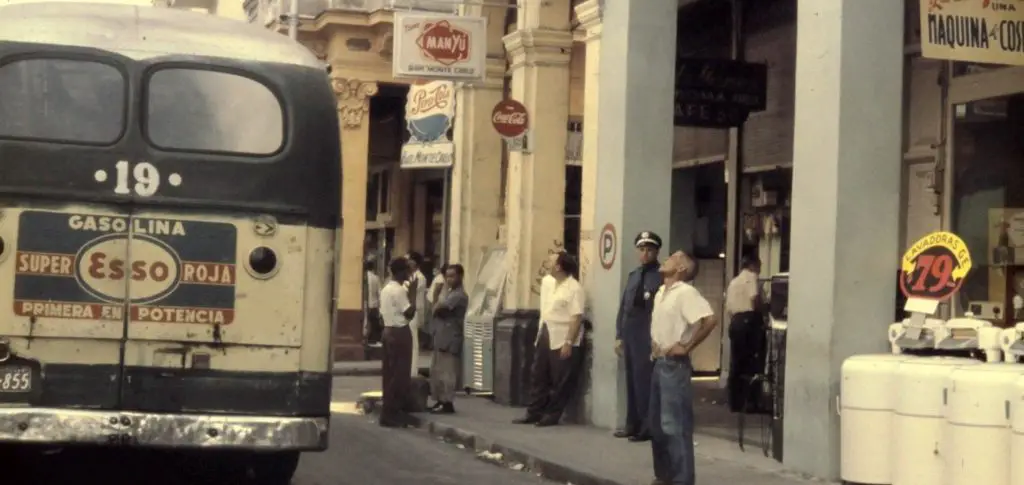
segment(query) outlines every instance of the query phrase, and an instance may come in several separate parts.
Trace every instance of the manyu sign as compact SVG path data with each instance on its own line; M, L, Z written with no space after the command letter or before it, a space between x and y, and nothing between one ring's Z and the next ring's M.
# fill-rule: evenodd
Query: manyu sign
M450 81L431 81L416 83L410 86L406 106L406 123L411 139L402 147L400 166L404 169L427 168L445 168L453 165L454 153L454 145L448 137L448 133L451 128L455 112L455 92L454 83Z
M929 58L995 64L1024 65L1024 0L920 0L921 9L920 22L922 56Z
M529 128L529 116L526 107L515 100L507 99L496 104L492 112L492 124L495 129L505 140L511 151L525 151Z
M485 17L466 17L450 15L401 12L395 12L394 43L392 64L394 78L409 78L471 81L484 79L485 75L487 22Z
M767 65L722 59L707 59L677 58L676 67L674 125L679 126L722 128L738 127L744 123L751 112L763 111L766 107Z

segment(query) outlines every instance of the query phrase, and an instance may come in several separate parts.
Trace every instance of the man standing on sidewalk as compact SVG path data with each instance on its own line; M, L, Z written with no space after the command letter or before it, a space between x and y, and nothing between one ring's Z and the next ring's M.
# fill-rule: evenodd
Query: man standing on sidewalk
M450 264L445 267L445 284L443 290L434 295L433 300L431 330L433 341L432 361L430 373L430 388L436 402L430 411L436 414L449 414L454 413L453 401L455 396L458 373L460 369L460 358L463 342L463 327L469 299L463 287L464 268L459 264Z
M757 403L750 384L755 376L765 371L766 332L761 293L758 282L761 266L759 258L754 255L745 255L742 260L742 270L729 284L726 291L725 310L725 321L729 321L730 355L730 364L727 382L729 407L732 412L751 412L748 406Z
M417 311L414 300L409 298L418 290L416 280L409 281L407 289L405 284L409 278L409 265L403 257L390 262L391 279L381 291L381 313L384 323L383 341L384 347L384 359L382 363L382 379L383 401L379 425L386 427L401 427L407 425L410 421L404 411L408 403L411 383L412 351L412 335L409 323L414 317Z
M412 289L412 283L415 283L416 291L410 291L410 299L417 309L415 316L409 323L412 337L411 358L412 366L410 372L410 377L417 377L419 373L419 357L420 345L419 332L424 328L425 312L431 311L426 302L427 281L421 270L424 260L420 253L413 251L406 256L409 268L408 288Z
M634 242L641 265L629 274L620 302L616 323L616 353L625 359L626 369L627 415L625 428L616 432L614 436L636 442L650 440L648 420L649 401L653 363L651 359L651 315L654 295L663 282L659 272L658 253L662 244L661 237L649 230L638 234Z
M665 282L655 296L651 328L652 356L655 360L655 368L652 378L649 418L651 422L653 460L655 479L653 485L695 485L695 479L693 390L691 380L693 371L690 354L709 334L717 323L710 305L697 289L687 283L696 266L692 258L681 251L677 251L662 264L660 270Z
M525 417L514 421L518 424L532 424L543 427L557 425L577 389L583 357L581 347L583 332L582 320L584 309L584 296L582 287L576 279L578 268L575 258L563 251L555 255L550 272L554 285L542 285L541 304L544 317L543 329L534 358L533 385L530 404Z

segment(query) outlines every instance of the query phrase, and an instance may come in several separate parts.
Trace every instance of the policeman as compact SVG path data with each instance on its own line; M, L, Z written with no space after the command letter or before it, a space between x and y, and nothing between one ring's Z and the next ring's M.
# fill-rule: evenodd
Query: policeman
M648 414L651 378L653 367L651 356L651 319L654 296L663 282L659 270L658 254L663 242L659 235L649 231L638 233L634 242L641 265L629 274L620 303L616 323L616 353L625 358L627 382L627 416L625 428L616 432L615 436L637 442L650 440Z

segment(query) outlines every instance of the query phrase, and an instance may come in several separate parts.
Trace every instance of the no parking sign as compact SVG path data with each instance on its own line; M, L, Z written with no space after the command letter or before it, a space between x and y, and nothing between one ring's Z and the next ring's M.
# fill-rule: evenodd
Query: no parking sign
M611 223L607 223L603 228L598 239L598 252L601 265L605 270L610 270L614 264L618 249L617 246L618 243L616 229Z

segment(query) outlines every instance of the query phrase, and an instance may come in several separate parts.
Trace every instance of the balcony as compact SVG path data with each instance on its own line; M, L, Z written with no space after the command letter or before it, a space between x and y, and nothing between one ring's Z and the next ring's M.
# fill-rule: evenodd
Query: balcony
M298 0L298 6L300 18L314 18L327 11L339 11L365 13L394 10L405 11L418 11L444 13L453 13L457 11L459 0ZM291 0L245 0L245 8L250 22L258 22L268 25L278 20L279 16L288 12L291 5Z

